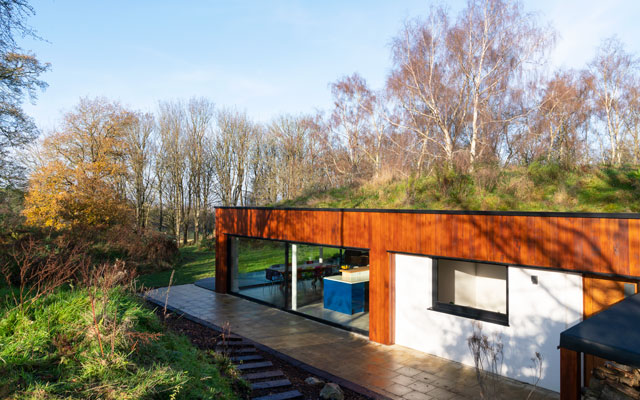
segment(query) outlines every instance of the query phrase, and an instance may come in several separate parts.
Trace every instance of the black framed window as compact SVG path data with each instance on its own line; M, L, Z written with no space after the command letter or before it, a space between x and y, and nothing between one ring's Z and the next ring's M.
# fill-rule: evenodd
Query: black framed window
M433 260L433 278L432 291L433 297L432 310L503 325L508 325L508 266L440 258Z

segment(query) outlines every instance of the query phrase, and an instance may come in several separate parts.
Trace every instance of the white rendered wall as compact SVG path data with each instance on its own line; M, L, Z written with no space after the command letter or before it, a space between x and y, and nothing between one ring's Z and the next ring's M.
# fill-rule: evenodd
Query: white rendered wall
M544 371L539 386L556 391L560 388L560 365L558 345L561 332L581 321L583 309L582 275L514 267L508 267L509 311L509 327L482 321L483 333L490 335L495 332L501 334L504 347L504 362L502 374L527 383L533 383L532 358L537 350L544 356ZM473 360L467 345L467 338L473 333L472 319L465 318L429 310L432 305L432 263L430 258L396 254L396 316L395 339L397 344L473 366ZM538 276L538 285L532 284L531 275Z

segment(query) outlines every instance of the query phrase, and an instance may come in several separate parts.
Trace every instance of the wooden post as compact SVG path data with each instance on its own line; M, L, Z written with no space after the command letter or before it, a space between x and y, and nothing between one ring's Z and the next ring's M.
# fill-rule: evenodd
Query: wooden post
M291 291L291 310L297 310L297 245L292 243L291 247L292 261L291 286L292 290Z
M228 265L227 254L228 246L227 235L223 234L218 234L216 237L216 252L215 259L216 257L215 291L219 293L227 293L228 271Z
M560 348L560 400L580 400L581 396L581 384L580 361L580 353L568 349Z

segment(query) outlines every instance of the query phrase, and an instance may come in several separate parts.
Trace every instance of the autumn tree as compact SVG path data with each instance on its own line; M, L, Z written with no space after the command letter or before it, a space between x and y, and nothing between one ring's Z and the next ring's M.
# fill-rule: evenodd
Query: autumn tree
M103 98L91 99L82 99L74 110L65 115L61 128L45 139L42 146L42 167L35 171L30 178L24 213L29 224L60 229L78 226L106 226L127 221L129 212L124 185L127 177L126 156L126 135L136 117L117 103L111 102Z
M23 50L15 41L15 36L38 38L35 32L26 22L27 18L35 14L34 9L24 0L7 0L0 2L0 185L14 184L21 175L21 167L11 155L13 150L33 141L37 137L38 131L33 119L24 113L22 105L27 98L35 102L37 90L46 88L47 84L39 79L40 75L49 69L49 63L42 63L32 54Z

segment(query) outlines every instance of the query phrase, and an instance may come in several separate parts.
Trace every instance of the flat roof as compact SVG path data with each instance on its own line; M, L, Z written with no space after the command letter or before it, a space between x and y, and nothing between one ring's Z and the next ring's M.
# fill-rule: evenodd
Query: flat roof
M635 294L598 313L561 333L560 338L560 347L579 352L590 354L609 360L636 367L640 367L640 312L640 294Z
M585 218L631 219L640 219L640 213L604 213L582 212L565 212L543 211L502 211L446 210L414 209L382 209L360 208L323 208L301 207L270 207L258 206L254 207L244 206L217 206L216 209L258 210L306 211L350 212L400 213L413 214L434 214L457 215L474 215L497 216L518 216L541 217Z

